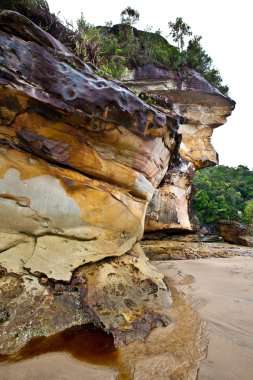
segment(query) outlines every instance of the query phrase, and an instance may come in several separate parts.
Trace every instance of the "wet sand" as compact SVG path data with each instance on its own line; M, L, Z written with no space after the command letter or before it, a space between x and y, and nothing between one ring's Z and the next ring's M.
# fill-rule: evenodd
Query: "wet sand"
M34 338L16 354L12 356L0 357L0 380L76 380L80 379L85 380L112 380L116 378L118 372L119 362L119 354L114 345L112 336L107 334L101 330L97 329L91 325L85 325L70 328L46 338L42 337Z
M159 262L156 265L163 273L173 278L172 282L188 296L192 298L194 304L200 313L207 322L210 330L210 340L207 357L202 363L198 375L198 380L253 380L253 257L233 257L231 258L216 258L182 261Z
M94 365L76 360L66 353L60 353L50 353L19 362L10 364L6 363L5 365L1 362L0 371L0 379L3 380L76 380L115 380L118 372L117 370L110 367Z

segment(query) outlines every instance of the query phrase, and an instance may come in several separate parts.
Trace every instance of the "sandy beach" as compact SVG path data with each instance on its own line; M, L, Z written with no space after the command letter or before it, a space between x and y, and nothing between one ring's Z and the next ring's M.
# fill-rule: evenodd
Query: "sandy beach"
M204 319L208 322L208 326L210 330L210 340L207 358L202 362L198 376L198 380L253 380L253 257L234 257L225 259L223 258L215 259L217 258L195 260L162 262L155 264L165 275L173 276L176 287L184 292L192 298L194 304Z

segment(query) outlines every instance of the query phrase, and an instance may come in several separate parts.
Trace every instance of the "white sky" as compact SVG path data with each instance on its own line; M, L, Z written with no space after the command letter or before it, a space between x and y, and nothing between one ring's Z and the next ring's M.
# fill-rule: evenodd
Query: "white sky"
M141 30L149 26L153 26L154 30L161 29L163 36L168 36L168 21L175 21L175 17L182 17L185 22L191 26L194 35L202 35L202 44L207 53L212 57L214 65L220 72L225 84L230 88L230 96L237 102L236 108L225 125L215 130L212 141L215 148L219 152L220 164L231 166L246 165L253 170L253 124L251 114L252 95L253 84L252 73L253 67L251 59L253 59L252 38L252 4L250 0L214 0L210 1L198 0L176 0L172 1L166 0L88 0L48 0L51 12L57 13L69 20L75 21L79 17L82 11L87 21L95 25L104 25L105 21L111 21L115 24L120 22L120 12L129 5L140 12L140 20L135 26Z

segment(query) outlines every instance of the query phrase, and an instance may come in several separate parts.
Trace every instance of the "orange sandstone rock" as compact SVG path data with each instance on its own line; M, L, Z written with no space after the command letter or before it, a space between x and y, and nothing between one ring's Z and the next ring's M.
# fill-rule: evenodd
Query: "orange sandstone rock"
M226 123L226 118L230 115L235 106L235 102L229 98L224 96L195 71L188 69L173 71L166 67L147 62L143 67L138 67L126 73L122 79L127 86L137 89L140 95L144 97L151 97L160 110L169 115L175 113L181 116L177 140L177 147L170 166L161 185L155 191L147 211L145 226L146 231L165 230L179 230L192 231L195 227L192 218L190 205L192 192L191 181L196 170L209 166L216 165L218 161L218 156L211 143L211 138L214 128Z

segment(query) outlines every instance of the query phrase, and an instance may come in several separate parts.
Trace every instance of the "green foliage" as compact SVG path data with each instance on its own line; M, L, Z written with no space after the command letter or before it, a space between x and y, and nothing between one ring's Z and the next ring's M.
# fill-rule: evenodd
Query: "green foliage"
M156 105L155 104L154 100L151 94L141 93L140 98L146 102L148 104L152 106L152 105Z
M243 211L243 221L247 224L253 224L253 200L250 200L245 203Z
M100 48L100 53L101 57L110 57L115 55L116 54L118 55L122 53L122 49L121 48L118 40L113 34L105 33L101 35Z
M207 54L201 45L200 42L202 38L201 36L194 36L189 42L186 52L186 56L185 65L195 70L201 74L207 81L215 87L219 89L222 94L227 95L229 90L228 86L222 85L222 79L220 74L218 70L211 66L213 62L211 57Z
M126 63L124 57L118 56L117 57L110 61L106 60L104 62L101 66L101 69L114 78L120 80L121 77L126 67Z
M128 7L124 9L121 13L121 22L122 24L126 24L130 26L134 25L139 19L140 15L138 11L134 9L129 6Z
M116 30L108 22L106 27L96 27L88 23L82 13L77 22L79 37L76 44L76 54L82 59L93 63L116 79L120 79L126 67L134 65L141 65L149 61L164 64L175 70L182 67L182 55L177 48L169 44L167 40L161 36L160 29L154 33L150 32L151 27L145 31L138 31L132 27L139 17L139 13L128 6L121 14L123 23L117 26Z
M98 29L94 26L88 23L84 17L82 12L81 17L77 20L77 24L79 35L79 37L76 42L76 54L81 58L86 61L96 64L98 63L98 57L100 45L100 34Z
M178 48L182 51L186 42L184 40L186 36L191 36L192 34L192 32L190 26L185 23L181 17L177 17L175 23L171 22L168 23L168 25L170 29L170 35L171 35L174 42L178 43Z
M143 32L132 27L139 19L140 15L138 11L128 6L121 13L121 18L122 24L113 26L111 22L107 22L105 27L97 27L87 22L82 13L77 22L77 31L73 30L72 25L66 22L64 26L55 15L50 13L47 0L0 0L0 10L9 9L19 12L29 18L38 25L58 39L79 56L84 61L93 63L99 68L105 71L116 79L120 79L126 67L140 66L148 62L152 62L165 65L174 70L178 70L184 68L192 68L201 74L207 81L220 90L223 94L227 95L228 91L228 87L222 84L222 79L218 70L212 66L212 59L208 55L200 44L201 36L193 36L189 42L186 50L184 50L185 43L185 39L193 34L190 27L179 17L173 22L168 23L173 41L177 43L178 47L170 45L166 39L161 36L161 31L151 32L152 26Z
M245 166L239 166L236 168L232 168L225 166L218 166L215 167L204 169L196 173L193 183L196 188L196 192L193 198L193 210L200 220L201 223L209 223L224 219L225 220L240 220L243 214L243 220L248 223L250 222L250 215L253 215L253 171L251 171Z
M135 61L137 64L140 63L141 57L142 56L141 47L140 41L138 37L136 37L133 31L133 28L127 25L121 25L119 29L118 41L122 52L121 53L126 59L127 61L131 62Z
M160 30L154 33L147 31L140 31L138 37L140 41L141 49L141 62L144 63L150 61L164 64L175 70L181 67L181 63L180 56L179 52L177 48L171 45L169 45L167 40L160 35Z

